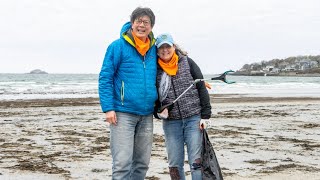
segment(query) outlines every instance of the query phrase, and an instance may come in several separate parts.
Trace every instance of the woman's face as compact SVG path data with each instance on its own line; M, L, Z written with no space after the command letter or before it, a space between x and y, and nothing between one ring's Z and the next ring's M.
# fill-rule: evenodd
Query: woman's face
M161 60L162 60L166 63L170 61L175 51L175 47L165 43L165 44L162 45L158 48L157 53Z
M151 23L151 21L149 17L145 15L146 16L142 16L134 20L134 22L132 22L132 30L136 36L140 39L145 42L145 41L149 34L152 30Z

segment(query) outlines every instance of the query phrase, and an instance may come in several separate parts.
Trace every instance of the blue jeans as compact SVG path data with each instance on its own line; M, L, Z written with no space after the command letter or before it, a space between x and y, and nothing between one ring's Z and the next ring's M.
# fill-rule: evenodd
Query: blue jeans
M185 180L184 169L184 158L185 154L184 149L184 143L187 146L188 160L190 166L192 178L194 180L201 180L202 178L201 162L202 138L201 131L199 127L200 119L200 115L196 115L185 119L177 120L163 120L163 126L165 137L166 147L168 155L169 168L171 179L178 179Z
M146 116L142 116L126 113L116 112L117 120L117 125L110 125L110 138L111 152L113 160L112 173L112 180L143 180L147 172L150 160L153 137L153 119L152 114Z

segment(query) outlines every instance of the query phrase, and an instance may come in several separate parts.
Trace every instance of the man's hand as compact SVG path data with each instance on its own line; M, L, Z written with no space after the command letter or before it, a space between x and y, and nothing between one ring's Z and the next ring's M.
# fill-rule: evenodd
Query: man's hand
M211 123L210 119L201 119L200 121L200 125L199 125L201 130L206 129L210 127L211 127Z
M106 121L110 123L111 124L117 125L117 119L115 111L109 111L105 113L106 117Z

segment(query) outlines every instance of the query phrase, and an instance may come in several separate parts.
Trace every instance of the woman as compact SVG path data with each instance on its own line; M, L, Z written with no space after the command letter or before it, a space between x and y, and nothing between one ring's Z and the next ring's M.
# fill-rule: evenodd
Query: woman
M187 91L178 101L174 103L172 107L163 110L163 111L155 114L163 120L163 127L165 135L166 148L168 154L169 170L171 179L185 179L184 170L184 143L187 146L188 160L190 166L192 177L195 180L202 179L201 164L202 135L201 130L211 117L211 108L209 95L204 82L201 82ZM186 52L184 52L175 44L171 35L169 34L162 34L157 37L157 41L156 41L158 60L157 83L159 98L156 109L172 102L188 88L193 83L195 79L204 79L200 69L194 61L188 57Z

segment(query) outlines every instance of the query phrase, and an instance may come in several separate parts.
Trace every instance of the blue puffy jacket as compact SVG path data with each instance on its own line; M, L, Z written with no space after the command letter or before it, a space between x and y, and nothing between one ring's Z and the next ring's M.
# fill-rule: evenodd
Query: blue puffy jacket
M139 115L148 115L153 113L154 108L154 104L157 98L156 81L156 77L157 67L156 63L157 59L156 52L155 40L152 33L149 35L151 46L145 56L140 55L138 51L136 50L134 42L127 33L130 28L131 30L131 23L129 22L122 27L120 38L111 43L107 49L104 60L99 77L99 90L100 102L103 112L107 112L113 110L117 112L124 112Z

